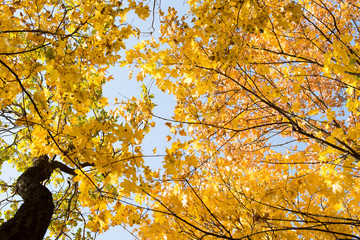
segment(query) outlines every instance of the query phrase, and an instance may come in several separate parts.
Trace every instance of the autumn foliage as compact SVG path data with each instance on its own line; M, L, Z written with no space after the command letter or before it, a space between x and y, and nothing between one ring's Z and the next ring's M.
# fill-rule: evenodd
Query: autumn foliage
M140 236L146 239L210 239L214 238L235 239L342 239L358 238L359 169L358 164L360 159L358 141L359 111L359 4L355 1L188 1L191 13L179 17L175 9L170 9L163 22L160 40L141 43L141 50L128 50L128 61L143 69L140 76L149 75L155 79L159 88L174 95L178 101L170 127L175 136L182 135L182 129L186 130L187 139L174 141L168 155L164 160L165 173L148 194L155 202L152 208L169 214L154 212L140 228Z
M120 56L119 50L125 48L124 40L132 35L141 36L137 30L125 22L126 13L133 11L142 19L148 18L151 4L129 1L121 5L119 1L43 2L17 1L11 6L1 5L2 15L0 37L0 74L1 134L13 134L13 142L3 140L1 144L2 161L9 161L23 172L31 157L45 154L75 169L76 175L68 178L63 173L54 174L49 181L57 188L54 194L56 209L50 229L50 238L68 239L71 232L74 239L90 238L91 232L104 231L115 225L134 227L133 233L143 239L360 239L359 218L360 184L359 179L360 79L360 4L354 0L308 0L292 1L218 0L204 1L188 0L189 11L184 13L173 8L161 9L160 37L140 41L135 47L127 46L126 56ZM157 116L152 112L157 102L144 86L142 98L119 102L106 112L107 99L102 93L102 86L112 77L106 74L107 66L120 63L135 68L137 81L153 80L159 89L175 97L177 103L172 116ZM151 154L142 151L141 142L154 125L154 119L162 119L169 129L169 147L163 160L163 168L159 170L145 165L144 156ZM14 203L8 215L17 211ZM12 190L4 183L3 190Z

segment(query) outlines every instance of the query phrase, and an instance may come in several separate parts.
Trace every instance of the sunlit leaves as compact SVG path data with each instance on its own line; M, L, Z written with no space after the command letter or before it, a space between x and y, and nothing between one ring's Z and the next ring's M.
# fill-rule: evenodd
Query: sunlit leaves
M173 144L163 161L165 170L162 180L150 194L155 202L153 206L156 210L166 211L169 215L156 213L141 228L143 238L154 237L156 230L158 239L174 236L173 228L190 238L252 238L256 239L273 238L300 239L358 236L358 231L351 227L357 220L358 211L352 199L357 199L358 191L351 186L357 185L359 155L358 150L359 137L357 133L359 117L358 83L359 53L358 5L356 1L238 1L220 1L188 1L191 11L183 16L174 9L169 9L163 20L161 28L160 47L154 40L138 45L127 53L127 62L141 68L138 81L151 75L160 90L174 95L178 102L171 123L166 123L171 133L166 139ZM184 144L179 140L184 137L191 139ZM188 130L176 128L185 123Z
M15 1L10 5L3 5L0 36L0 86L1 126L4 132L14 134L14 145L2 142L2 152L21 171L29 164L30 156L47 154L76 169L77 176L66 183L60 174L52 176L53 184L63 187L54 196L57 208L51 234L73 231L78 238L86 234L76 229L80 223L93 231L106 231L110 225L138 226L137 232L143 239L185 239L224 238L279 239L344 238L357 236L359 189L359 88L359 7L357 1L277 1L273 0L187 1L190 10L184 14L176 8L161 9L160 38L140 41L122 57L119 51L125 48L125 40L140 33L125 21L129 13L145 20L151 15L148 1L119 1ZM165 123L169 131L164 140L170 143L163 157L163 169L155 171L145 166L141 145L145 136L154 125L153 116L156 101L146 84L142 85L141 97L116 102L115 107L107 113L108 101L102 92L102 86L113 78L107 72L110 65L132 65L138 82L151 77L159 89L174 96L177 102L173 114ZM155 141L152 152L157 153Z
M10 138L1 142L2 155L21 172L31 164L30 158L44 154L51 158L61 161L69 167L77 170L77 177L63 181L66 176L55 173L50 181L56 187L53 194L56 207L53 224L50 228L50 235L58 239L64 238L74 232L78 239L88 237L86 228L95 232L108 230L112 216L109 212L109 206L122 199L124 195L129 196L138 190L135 186L140 184L141 177L138 170L144 168L140 145L145 135L153 125L149 120L145 110L149 106L141 103L133 108L143 110L144 115L132 122L121 124L120 116L125 117L125 113L116 115L105 110L108 106L107 96L103 96L102 89L105 83L113 79L107 69L121 60L120 50L125 49L125 40L140 33L136 28L125 21L131 11L143 20L149 17L149 8L146 1L30 1L9 1L0 6L2 17L0 21L0 85L1 131L2 137ZM90 208L91 214L87 216L85 208ZM143 98L152 99L151 93Z

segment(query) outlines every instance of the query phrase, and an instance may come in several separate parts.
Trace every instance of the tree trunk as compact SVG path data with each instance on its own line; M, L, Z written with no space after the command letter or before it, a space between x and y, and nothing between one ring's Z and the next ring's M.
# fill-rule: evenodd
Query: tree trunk
M53 170L47 156L40 156L42 157L35 158L33 162L33 166L26 170L18 179L16 185L16 193L20 195L23 198L24 202L16 213L14 217L1 225L0 228L0 240L42 240L50 223L54 208L53 200L51 192L44 186L40 183L49 178Z

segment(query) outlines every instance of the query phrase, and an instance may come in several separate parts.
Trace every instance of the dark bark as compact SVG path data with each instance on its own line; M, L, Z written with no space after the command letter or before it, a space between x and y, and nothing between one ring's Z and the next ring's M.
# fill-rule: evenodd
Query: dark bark
M1 225L0 228L0 240L42 240L50 223L54 208L53 200L51 192L46 187L41 184L44 180L49 179L53 169L47 156L42 156L34 159L33 166L26 170L18 179L16 185L16 193L20 195L23 198L24 202L16 213L14 217Z

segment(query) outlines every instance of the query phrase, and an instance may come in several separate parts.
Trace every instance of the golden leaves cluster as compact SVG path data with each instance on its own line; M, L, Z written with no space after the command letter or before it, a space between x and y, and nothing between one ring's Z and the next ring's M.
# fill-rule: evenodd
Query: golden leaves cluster
M356 1L274 1L270 0L260 1L245 0L239 1L195 1L188 1L190 8L188 14L182 15L170 8L162 23L160 39L145 42L128 51L127 62L141 69L139 80L151 75L159 89L175 96L177 103L169 128L177 135L167 138L173 143L164 160L165 171L161 182L148 193L154 202L153 207L158 210L141 225L140 230L142 238L162 239L174 237L180 239L192 238L265 239L303 239L359 236L359 232L355 228L359 212L356 206L359 199L359 139L358 135L359 115L359 48L360 34L358 26L359 6ZM176 128L184 124L187 128L182 135Z
M56 209L50 230L50 237L63 238L71 231L78 239L87 237L83 229L87 227L95 231L107 229L112 216L106 205L116 202L138 190L131 186L140 184L138 171L143 167L140 145L143 139L144 129L140 127L136 128L127 123L121 124L119 117L107 112L108 100L103 94L103 85L113 79L108 70L111 65L118 64L122 57L120 53L125 47L125 41L139 32L135 27L126 22L127 15L133 12L142 19L148 18L150 10L145 1L120 1L116 0L102 1L78 0L60 1L30 0L21 1L13 0L0 5L1 18L0 23L0 116L1 133L5 136L14 136L1 142L1 156L10 155L6 159L20 171L30 165L32 157L45 154L77 170L77 176L72 180L67 181L63 174L55 174L50 181L55 185L54 198ZM86 216L84 208L89 208L94 216Z

